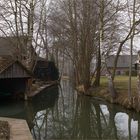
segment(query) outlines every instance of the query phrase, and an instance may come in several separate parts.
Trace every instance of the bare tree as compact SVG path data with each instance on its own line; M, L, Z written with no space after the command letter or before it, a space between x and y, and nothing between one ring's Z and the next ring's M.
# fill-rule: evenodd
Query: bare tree
M53 23L52 31L53 35L55 35L58 43L58 41L59 41L63 47L64 51L67 55L72 60L74 67L76 82L76 86L83 85L84 89L88 89L90 86L90 66L93 54L95 50L95 45L96 45L95 41L96 35L96 30L98 23L97 16L93 13L97 12L96 5L94 1L85 0L81 0L75 1L77 0L70 1L72 0L68 0L66 1L59 1L59 8L58 13L51 16L53 22L55 22L55 26ZM68 46L63 46L66 44Z
M35 58L36 57L36 53L34 52L39 52L40 54L40 50L46 49L46 55L48 52L47 45L48 47L47 37L48 39L47 32L47 15L48 9L49 3L48 5L48 0L40 0L42 1L34 0L29 0L31 1L23 0L24 1L18 0L13 0L15 1L10 0L6 0L0 3L1 10L0 17L1 21L0 26L0 32L1 36L15 36L17 39L19 49L19 53L18 54L20 55L24 48L24 52L26 52L26 63L29 68L33 71ZM26 40L23 45L23 38Z

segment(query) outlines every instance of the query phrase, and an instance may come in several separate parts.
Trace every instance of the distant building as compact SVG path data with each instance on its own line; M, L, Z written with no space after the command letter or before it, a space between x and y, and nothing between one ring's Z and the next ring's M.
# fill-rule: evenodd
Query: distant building
M118 59L116 70L116 75L126 75L128 73L129 69L130 55L120 55ZM107 67L111 70L113 70L114 65L115 57L116 56L112 55L108 57L106 61L107 63ZM137 59L137 55L133 55L132 58L132 65L133 63L132 67L134 71L135 69L134 70L135 65L134 65ZM105 75L106 73L104 68L103 67L102 75Z
M58 80L59 78L59 72L57 67L56 67L54 62L52 61L47 61L46 59L39 57L38 57L36 61L36 64L34 70L34 75L36 79L44 80L47 81L51 81Z

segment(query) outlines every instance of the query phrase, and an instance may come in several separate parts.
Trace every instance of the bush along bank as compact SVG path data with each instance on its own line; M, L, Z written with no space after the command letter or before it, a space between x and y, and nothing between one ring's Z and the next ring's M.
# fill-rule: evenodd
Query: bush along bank
M96 88L91 90L90 88L90 94L88 95L92 95L90 96L95 97L103 99L111 103L118 104L128 109L132 109L138 112L140 112L140 96L135 93L136 94L134 94L129 98L126 93L128 92L126 90L120 91L117 92L117 96L114 98L112 98L110 94L108 89L106 88L102 89L100 88Z

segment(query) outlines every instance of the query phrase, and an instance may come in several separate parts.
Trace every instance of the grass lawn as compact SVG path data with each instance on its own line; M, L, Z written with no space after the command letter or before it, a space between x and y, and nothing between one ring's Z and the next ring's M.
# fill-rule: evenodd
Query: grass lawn
M122 93L128 93L128 87L129 77L127 76L116 76L115 79L114 83L115 81L115 88ZM132 93L134 93L135 94L137 90L137 77L135 76L136 77L131 77L132 81ZM108 86L108 79L105 77L101 77L101 88L107 88Z
M115 79L114 84L115 82L115 87L117 94L116 98L112 100L112 97L110 93L109 94L108 85L108 79L105 77L101 77L101 85L100 87L93 90L91 95L95 97L103 98L104 99L112 103L120 104L121 105L125 107L130 109L134 109L139 112L140 112L140 96L138 96L137 85L137 77L131 77L132 79L132 96L131 101L128 95L128 87L129 77L127 76L116 76Z

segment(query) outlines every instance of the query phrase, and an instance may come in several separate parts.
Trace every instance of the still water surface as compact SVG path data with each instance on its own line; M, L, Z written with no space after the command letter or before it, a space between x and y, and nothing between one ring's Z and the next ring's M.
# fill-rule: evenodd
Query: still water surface
M4 117L8 117L26 119L32 134L35 140L67 140L65 139L72 140L140 140L140 115L132 111L126 110L121 107L116 105L112 105L102 101L88 97L78 96L77 95L72 85L69 81L64 81L61 83L61 87L52 87L44 91L35 97L29 102L1 101L0 104L0 116Z

